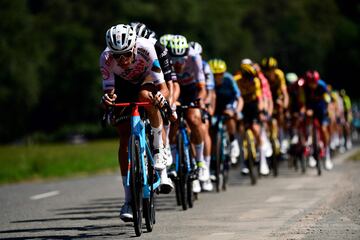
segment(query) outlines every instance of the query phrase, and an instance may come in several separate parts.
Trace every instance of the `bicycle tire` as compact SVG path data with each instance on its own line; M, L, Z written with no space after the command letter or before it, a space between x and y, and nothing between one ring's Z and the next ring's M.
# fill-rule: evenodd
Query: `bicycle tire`
M313 143L314 157L316 160L316 167L318 176L321 176L322 171L321 169L321 165L320 161L321 161L320 157L319 140L319 135L318 131L314 125L313 128Z
M301 155L299 156L298 157L298 158L300 162L301 169L301 173L304 174L306 173L306 164L307 166L306 162L306 158L302 155Z
M222 190L225 191L227 190L227 186L229 177L230 161L230 159L227 155L227 157L225 157L224 161L222 165L223 165L222 175L223 177L222 186Z
M143 207L145 222L147 231L150 232L152 232L153 226L154 223L155 225L155 199L153 186L154 180L154 169L152 165L153 164L148 164L148 184L150 188L150 195L148 199L144 199L143 202Z
M130 151L131 150L130 157L131 155L130 182L130 187L132 199L133 222L136 236L140 236L142 233L142 214L143 192L143 183L141 167L140 158L140 150L139 139L132 136L130 141L131 145Z
M178 177L177 176L174 182L175 184L175 193L177 206L180 206L181 204L180 190L180 186Z
M255 161L256 155L254 156L253 150L254 146L251 146L255 144L254 142L254 137L252 132L249 128L247 131L246 129L245 137L247 150L249 173L250 178L251 182L252 185L256 185L257 181L256 170ZM252 138L253 140L251 140Z
M178 147L178 151L179 163L177 175L178 177L179 194L181 205L183 210L187 210L186 191L186 182L187 182L185 170L184 160L185 156L184 149L184 143L183 138L181 133L179 134L178 135L178 142L177 140Z
M280 152L280 145L279 141L275 138L277 136L274 134L273 133L270 140L273 151L273 155L271 157L271 166L274 178L278 176L278 163Z
M222 152L223 148L222 144L221 131L220 129L217 129L216 138L216 147L215 145L216 153L215 155L216 159L215 174L216 180L215 184L216 186L216 191L219 192L220 192L221 180L220 178L222 178L221 174L221 170Z
M186 188L187 198L188 206L189 208L193 208L194 196L192 185L193 181L193 178L188 175L190 174L187 174L187 184ZM189 151L189 160L192 159L192 156L190 148ZM191 174L194 174L192 169Z

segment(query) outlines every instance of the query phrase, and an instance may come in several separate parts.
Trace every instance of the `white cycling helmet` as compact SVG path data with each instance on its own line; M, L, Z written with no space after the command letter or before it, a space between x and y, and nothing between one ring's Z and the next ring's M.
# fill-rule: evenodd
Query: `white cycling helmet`
M241 60L241 64L248 64L252 65L253 63L251 59L247 58Z
M297 81L298 79L298 77L296 73L291 72L286 74L286 79L289 83L293 83Z
M117 53L122 53L130 51L134 46L136 41L136 33L132 27L128 25L123 24L119 24L115 26L113 26L107 30L106 35L106 43L108 47L112 52Z
M189 43L189 44L194 50L196 54L202 54L202 45L201 47L200 43L192 41L190 42Z
M164 34L166 35L162 35L159 40L161 44L165 47L169 47L168 45L170 41L173 37L175 35L169 34Z
M131 22L130 24L132 28L136 31L137 36L147 38L148 34L149 36L149 31L145 24L138 22Z
M170 53L171 56L180 57L184 56L187 54L188 50L188 45L187 40L184 36L180 35L174 35L170 41L169 43Z

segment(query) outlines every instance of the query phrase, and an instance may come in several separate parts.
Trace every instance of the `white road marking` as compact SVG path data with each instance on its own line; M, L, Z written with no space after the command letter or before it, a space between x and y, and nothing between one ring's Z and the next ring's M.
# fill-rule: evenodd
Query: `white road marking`
M59 191L50 191L52 192L48 192L36 195L30 197L31 200L37 200L49 197L54 196L59 194Z
M265 202L269 203L280 202L284 200L286 198L282 196L272 196L265 201Z

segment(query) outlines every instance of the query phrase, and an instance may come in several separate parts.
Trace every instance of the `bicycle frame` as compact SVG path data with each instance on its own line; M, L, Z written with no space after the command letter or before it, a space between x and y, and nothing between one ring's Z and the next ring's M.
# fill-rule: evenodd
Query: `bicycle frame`
M179 125L179 131L182 136L183 141L184 140L183 145L184 143L184 149L188 149L189 150L185 152L189 153L191 150L191 147L189 137L188 139L187 128L185 122L183 109L180 114ZM191 163L190 154L187 155L189 156L186 156L187 161L186 162L186 166L187 172L188 174L191 170ZM178 169L181 164L180 165L180 160L177 153L176 166L176 171L178 171Z
M131 106L132 108L131 119L130 117L131 136L139 139L140 147L140 156L141 164L143 171L143 198L150 198L150 194L151 190L156 189L160 186L160 179L158 173L156 172L157 177L157 181L150 186L148 183L147 177L148 173L147 174L148 169L147 169L144 157L145 152L146 152L148 164L154 165L154 160L152 156L152 152L146 140L145 125L140 116L139 110L139 106L145 107L152 104L148 102L135 102L133 103L118 103L113 105L116 107L124 107ZM130 185L130 174L131 162L130 137L128 147L128 166L127 181L126 186L129 187Z

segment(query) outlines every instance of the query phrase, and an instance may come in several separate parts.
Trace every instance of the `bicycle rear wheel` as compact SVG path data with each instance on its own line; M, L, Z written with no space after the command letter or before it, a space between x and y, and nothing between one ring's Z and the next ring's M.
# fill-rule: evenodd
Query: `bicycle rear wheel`
M256 168L255 160L256 158L256 149L254 154L255 145L255 141L254 136L251 130L249 129L247 129L245 135L245 146L247 149L247 156L249 171L249 175L251 180L251 184L254 185L257 183Z
M143 181L141 165L140 158L140 144L138 139L132 136L130 141L131 145L130 151L131 150L130 157L131 155L130 182L130 187L132 199L132 203L133 219L136 236L140 236L142 233L142 221L143 187Z

